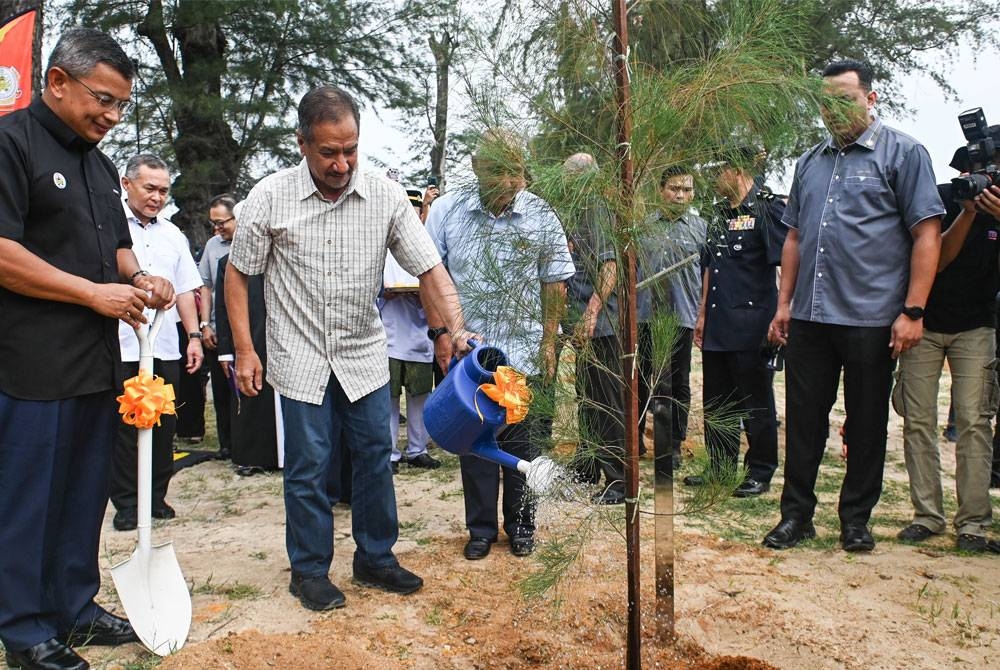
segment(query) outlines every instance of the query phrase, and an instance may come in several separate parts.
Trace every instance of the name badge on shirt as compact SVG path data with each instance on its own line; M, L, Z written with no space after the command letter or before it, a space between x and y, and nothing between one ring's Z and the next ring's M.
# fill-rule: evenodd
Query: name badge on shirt
M994 229L989 229L987 232L987 236L988 240L993 241L998 241L998 231Z
M731 231L744 231L753 230L755 227L755 217L748 215L741 215L741 216L728 220L728 229Z

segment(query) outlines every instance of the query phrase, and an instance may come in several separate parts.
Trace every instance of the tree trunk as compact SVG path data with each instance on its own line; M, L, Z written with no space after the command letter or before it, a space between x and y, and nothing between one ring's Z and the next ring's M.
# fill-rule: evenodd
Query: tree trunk
M31 80L34 84L33 89L35 96L39 95L42 87L42 76L41 47L43 27L43 0L0 0L0 21L5 20L26 10L37 7L39 11L36 19L32 49L32 67Z
M214 195L234 191L240 169L239 147L223 114L221 87L226 65L225 57L226 39L219 20L227 10L225 2L202 0L183 0L179 2L174 24L168 28L179 49L180 63L176 61L163 18L162 0L152 0L145 18L137 30L152 43L167 77L177 135L173 144L180 173L173 185L174 200L180 211L171 218L188 237L194 247L201 248L212 232L207 219L208 202Z
M432 127L433 144L430 153L431 173L437 180L439 190L444 193L446 182L445 165L446 161L448 108L449 102L450 85L449 81L450 69L457 44L457 40L451 36L447 29L444 29L439 40L434 34L427 39L435 60L436 90L434 116Z

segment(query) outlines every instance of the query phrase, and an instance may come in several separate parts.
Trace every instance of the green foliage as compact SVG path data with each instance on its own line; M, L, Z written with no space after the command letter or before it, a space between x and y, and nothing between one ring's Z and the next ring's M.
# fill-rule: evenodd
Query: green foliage
M157 152L176 165L181 174L174 186L174 195L183 212L175 220L184 228L202 219L208 198L222 191L244 192L262 175L298 159L293 134L295 105L303 93L318 84L338 84L363 101L377 102L384 107L409 106L412 101L410 47L395 37L413 8L387 0L126 0L115 3L69 0L63 8L64 26L78 23L99 27L115 35L140 65L134 96L139 103L133 117L125 121L103 147L121 162L137 150ZM189 234L208 234L203 224Z

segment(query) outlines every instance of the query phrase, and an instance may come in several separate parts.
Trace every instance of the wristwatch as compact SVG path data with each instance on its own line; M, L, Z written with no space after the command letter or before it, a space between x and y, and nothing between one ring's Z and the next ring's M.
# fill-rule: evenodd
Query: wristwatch
M437 328L429 328L427 332L428 338L432 341L436 341L438 337L445 334L449 332L447 327L439 327Z
M924 318L924 308L919 306L905 306L901 313L910 319L915 321Z
M189 340L195 339L199 340L203 339L203 336L201 332L190 332L192 333L188 333L188 336Z
M211 325L208 321L202 321L198 324L199 330L202 330Z

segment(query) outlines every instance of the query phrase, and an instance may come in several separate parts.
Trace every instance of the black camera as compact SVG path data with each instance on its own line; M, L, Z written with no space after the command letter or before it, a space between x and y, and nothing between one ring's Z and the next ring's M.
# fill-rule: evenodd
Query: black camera
M988 126L982 108L974 108L961 113L958 118L967 142L965 149L969 174L952 179L952 193L955 201L971 200L992 185L1000 185L1000 171L994 161L997 148L1000 143L1000 126Z

